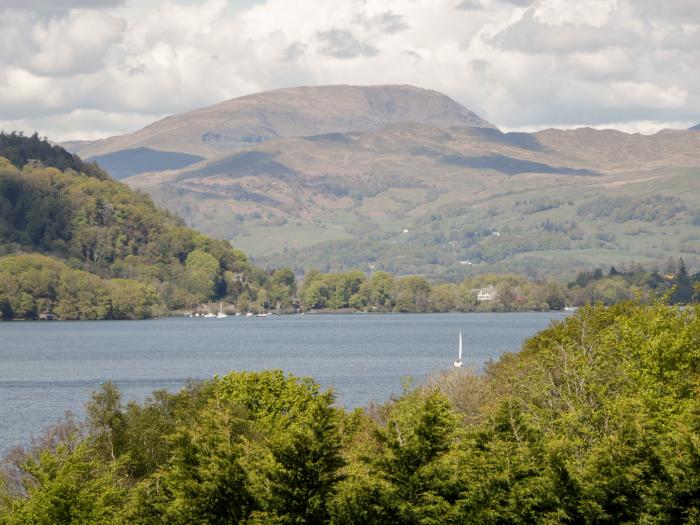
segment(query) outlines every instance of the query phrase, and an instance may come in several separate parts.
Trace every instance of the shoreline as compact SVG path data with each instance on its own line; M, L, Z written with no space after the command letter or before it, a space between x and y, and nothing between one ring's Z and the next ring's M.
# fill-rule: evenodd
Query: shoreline
M565 313L572 314L576 310L518 310L496 311L474 311L464 312L460 311L434 312L429 311L424 312L367 311L343 309L324 309L322 310L311 310L304 312L274 313L265 317L290 316L298 316L309 315L313 316L326 315L398 315L437 315L460 314L464 315L477 314L497 314L540 313ZM74 322L115 321L113 322L125 321L129 322L138 321L151 321L169 319L207 319L204 317L187 317L182 313L174 312L163 316L138 319L64 319L56 318L48 320L46 319L33 319L17 318L8 320L0 319L0 323L25 322L29 323ZM257 318L257 316L247 317L244 315L237 316L234 314L229 314L225 319L246 319Z

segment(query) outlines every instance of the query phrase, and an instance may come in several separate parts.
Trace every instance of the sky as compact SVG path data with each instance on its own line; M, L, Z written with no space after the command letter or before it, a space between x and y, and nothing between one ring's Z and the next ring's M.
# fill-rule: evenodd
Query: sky
M550 127L565 128L587 126L650 134L664 128L686 128L700 121L700 0L98 0L0 0L0 129L39 133L53 140L93 139L134 131L162 117L255 92L300 85L349 84L410 84L443 92L502 129L529 131Z

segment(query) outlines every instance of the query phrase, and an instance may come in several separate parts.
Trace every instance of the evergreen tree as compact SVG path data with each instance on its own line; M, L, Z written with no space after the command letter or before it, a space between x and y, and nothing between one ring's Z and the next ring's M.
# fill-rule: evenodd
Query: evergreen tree
M255 499L249 490L247 474L239 461L243 453L241 439L249 429L246 412L236 405L217 398L210 400L206 409L201 413L199 423L192 427L183 427L174 436L174 455L162 480L170 496L163 510L163 519L168 523L179 524L204 523L212 525L225 525L243 522L255 507Z
M671 304L687 304L692 302L695 291L693 285L686 268L684 260L681 257L678 262L677 269L675 274L674 285L675 286L670 299Z
M328 523L330 514L330 502L336 490L336 485L343 477L339 471L346 464L341 454L341 442L338 430L338 411L332 407L333 397L329 392L317 397L308 409L304 419L279 438L272 446L272 454L276 463L268 474L271 485L271 510L283 523L296 524L321 524Z
M451 413L448 400L437 391L422 396L416 391L406 396L389 419L385 427L376 434L382 446L382 454L372 461L380 477L388 483L388 504L400 523L439 523L450 509L450 500L455 498L454 487L450 487L449 481L453 473L450 465L442 460L450 447L457 422Z

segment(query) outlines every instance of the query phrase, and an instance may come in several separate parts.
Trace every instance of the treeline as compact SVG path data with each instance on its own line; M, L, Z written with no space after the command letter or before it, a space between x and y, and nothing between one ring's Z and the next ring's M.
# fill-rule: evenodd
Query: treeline
M143 403L123 402L116 387L108 383L93 395L84 427L68 419L27 448L14 451L6 458L0 493L0 525L74 523L91 524L345 524L698 523L700 515L700 310L627 303L609 307L589 307L534 336L519 353L505 355L479 376L468 370L447 371L385 404L347 412L334 406L331 392L321 392L313 381L273 372L240 372L192 385L175 394L159 390Z
M88 272L73 269L56 259L38 254L6 256L0 259L0 319L33 319L49 314L65 319L142 319L154 317L162 313L163 309L157 289L153 286L130 279L104 279Z
M598 302L608 305L627 300L642 298L648 301L664 297L671 304L688 304L700 301L700 272L690 276L684 261L681 257L677 260L669 259L663 272L657 269L646 269L641 265L631 265L630 268L619 270L612 266L606 274L602 269L580 273L567 286L567 296L571 304L578 305L590 304Z
M335 309L350 308L366 311L393 312L445 312L555 310L564 308L567 297L566 288L563 284L552 281L541 283L532 282L525 277L513 275L484 275L466 279L460 283L444 283L432 284L421 276L396 277L386 272L376 272L370 277L359 271L323 274L311 270L305 277L300 295L301 303L308 309ZM489 298L479 301L479 290L484 290Z
M87 272L97 277L83 280L86 287L95 286L89 293L93 298L104 295L101 281L118 280L105 287L120 290L125 282L136 281L156 297L150 307L129 313L130 317L192 307L210 300L240 302L249 309L261 304L289 306L294 294L294 282L289 283L288 272L266 272L253 266L242 252L232 248L228 242L212 239L184 226L181 220L156 207L149 197L112 180L100 169L35 136L29 138L14 134L0 136L0 256L38 252L62 262L72 270ZM24 260L15 258L2 265L6 283L0 286L0 303L4 305L3 318L31 317L45 309L66 318L93 318L97 311L109 316L109 308L94 308L84 312L67 308L57 289L48 288L39 290L28 280L22 278ZM53 265L50 271L68 275L67 269ZM48 262L46 258L33 258L32 265ZM3 154L19 159L14 163L4 159Z
M94 164L84 162L78 157L70 153L60 146L53 145L36 133L28 137L21 133L14 132L10 133L0 132L0 156L4 157L18 169L22 169L25 165L36 162L62 170L70 169L76 172L103 179L107 179L108 175Z
M600 269L581 273L567 284L557 281L534 281L522 276L507 274L486 274L468 278L459 283L432 283L420 276L397 277L385 272L376 272L370 277L358 271L323 274L312 270L306 274L300 294L301 303L305 309L339 309L350 308L363 311L388 312L483 312L561 310L567 305L580 306L599 302L608 305L632 299L642 299L648 302L664 297L670 304L689 304L700 300L700 273L690 276L682 259L675 261L669 261L665 273L637 266L625 271L619 271L612 267L606 274Z

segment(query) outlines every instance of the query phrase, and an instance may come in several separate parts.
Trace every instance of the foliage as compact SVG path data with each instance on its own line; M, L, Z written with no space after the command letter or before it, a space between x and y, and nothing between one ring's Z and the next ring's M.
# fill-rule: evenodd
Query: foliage
M52 145L45 139L41 139L36 132L31 137L26 137L21 133L9 133L0 132L0 156L7 159L16 167L20 169L30 162L36 162L62 170L70 169L76 172L81 172L102 179L108 179L107 174L95 165L81 161L79 157L71 154L61 147Z
M487 275L465 280L459 284L449 283L431 284L421 276L395 277L386 272L377 272L369 278L357 271L326 274L311 271L305 277L300 295L301 304L307 309L350 308L367 311L426 312L477 311L501 311L562 309L567 298L563 287L554 282L544 283L531 283L527 279L508 275L499 276ZM478 304L477 293L481 287L500 285L500 294L494 293L494 300Z
M686 210L685 206L678 197L663 197L655 196L635 199L627 197L600 197L596 199L578 207L577 211L578 215L593 218L609 217L618 222L636 220L648 222L669 219Z
M520 352L504 355L480 376L464 369L443 373L383 405L347 413L333 406L333 396L313 382L276 371L236 372L188 387L178 393L157 392L146 402L123 405L117 388L106 383L88 405L88 434L55 432L55 438L20 455L14 477L7 470L0 491L0 523L296 523L373 524L546 523L699 523L700 507L700 308L667 306L661 301L646 305L632 302L588 307L528 339Z
M106 280L87 272L73 269L56 259L38 254L13 255L0 258L0 318L7 319L17 318L34 319L44 312L51 312L65 319L129 319L153 317L161 311L160 297L154 286L129 279Z
M244 301L243 307L249 308L269 296L265 288L273 290L276 303L285 307L291 306L295 290L288 274L279 273L274 281L271 275L253 267L242 252L234 249L226 242L211 239L183 226L181 220L156 207L150 198L112 180L98 168L35 136L30 138L13 134L0 136L0 152L10 156L11 164L0 157L0 255L39 252L47 257L30 259L36 274L53 274L49 289L32 290L30 286L6 286L0 293L3 318L35 317L34 306L64 318L145 318L165 310L189 308L210 300ZM25 276L19 259L13 259L3 265L7 280L32 282L30 276ZM72 273L68 279L68 269L60 266L59 260L68 265L72 271L80 270L93 275Z

